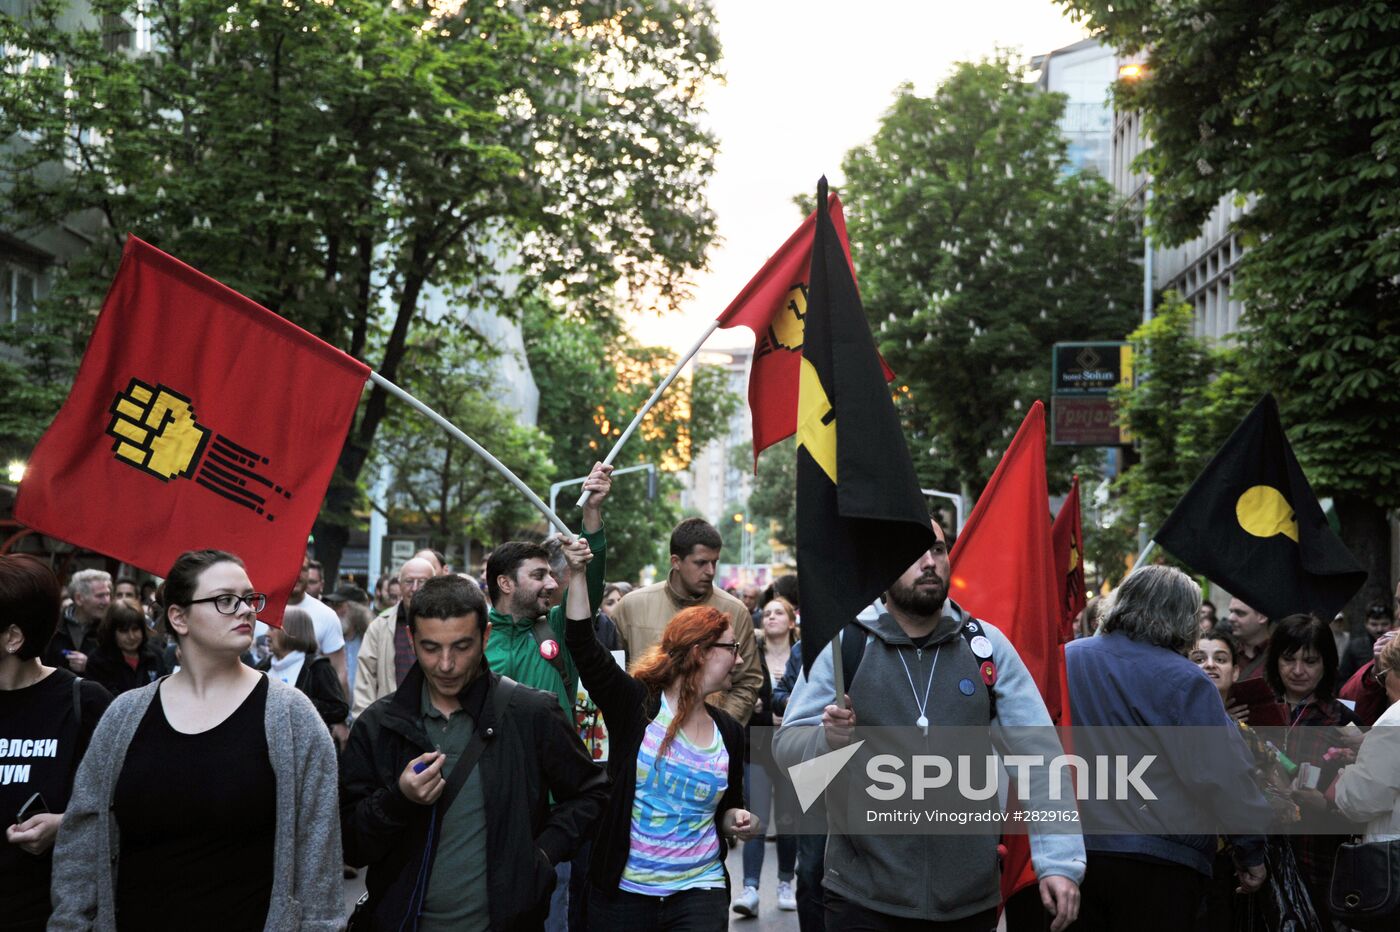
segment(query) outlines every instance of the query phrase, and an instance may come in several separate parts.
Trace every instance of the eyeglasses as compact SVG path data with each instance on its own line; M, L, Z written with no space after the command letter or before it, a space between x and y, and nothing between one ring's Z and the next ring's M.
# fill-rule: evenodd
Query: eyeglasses
M731 651L737 657L739 653L739 646L736 642L733 641L729 642L718 642L710 646L714 649L723 649Z
M243 596L227 593L189 601L186 606L204 603L212 603L218 613L226 615L235 615L239 609L240 604L245 605L255 614L260 612L265 608L267 598L266 594L253 592Z
M1376 667L1373 671L1374 678L1378 684L1384 684L1385 678L1390 671L1389 669Z

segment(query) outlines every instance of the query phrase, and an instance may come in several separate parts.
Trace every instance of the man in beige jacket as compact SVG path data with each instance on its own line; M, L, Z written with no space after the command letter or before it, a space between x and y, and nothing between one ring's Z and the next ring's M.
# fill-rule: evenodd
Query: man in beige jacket
M616 626L620 642L631 662L660 640L665 626L676 613L685 608L701 605L712 607L729 616L739 650L739 663L734 669L731 688L707 698L742 724L750 718L763 682L763 675L758 656L752 616L742 601L712 584L723 543L718 531L704 519L693 518L682 521L673 531L670 542L670 572L666 580L632 591L616 605L611 616Z
M376 700L393 693L398 687L402 675L396 669L401 666L405 674L412 663L412 649L405 630L400 633L399 626L407 624L407 611L415 592L429 579L437 575L435 567L423 557L413 557L403 564L397 576L400 585L401 603L387 609L375 618L366 629L356 661L356 672L351 709L352 717L357 717ZM396 643L396 637L407 646L406 664L396 663L399 647Z

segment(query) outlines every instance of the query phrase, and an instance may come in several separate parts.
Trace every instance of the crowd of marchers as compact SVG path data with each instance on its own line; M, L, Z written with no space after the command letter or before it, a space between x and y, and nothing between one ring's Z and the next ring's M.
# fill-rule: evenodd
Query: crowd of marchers
M454 572L432 551L419 552L368 592L347 583L328 592L318 564L308 559L278 627L257 620L268 600L237 554L204 549L181 554L157 586L83 569L61 584L46 561L24 554L0 556L0 862L0 930L58 929L717 930L758 913L767 839L776 835L778 908L796 910L802 930L923 929L945 932L1015 930L1243 929L1282 895L1298 913L1297 929L1341 929L1329 906L1329 882L1343 837L1295 830L1255 836L1031 833L1032 884L1002 903L1003 848L995 836L797 831L798 805L786 769L847 746L864 726L1050 726L1046 705L1013 643L990 621L974 618L950 598L949 533L934 519L934 545L804 668L797 576L726 591L714 584L724 541L707 521L688 518L671 532L669 573L653 585L607 584L604 512L612 469L600 464L589 474L581 535L494 545L481 580ZM1400 836L1400 603L1368 607L1365 639L1310 614L1269 620L1236 598L1219 619L1195 580L1168 566L1147 566L1089 605L1065 654L1071 714L1076 725L1220 726L1209 773L1178 772L1162 793L1293 824L1340 813L1372 842ZM363 869L366 894L347 914L342 880ZM1285 747L1257 740L1253 727L1285 725ZM730 878L727 854L742 843L742 878ZM1033 784L1021 794L1033 806L1049 787Z

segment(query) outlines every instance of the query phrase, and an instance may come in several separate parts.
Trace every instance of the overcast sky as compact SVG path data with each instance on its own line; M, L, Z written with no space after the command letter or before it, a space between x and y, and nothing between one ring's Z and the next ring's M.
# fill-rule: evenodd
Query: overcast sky
M814 192L818 177L824 172L835 186L842 180L840 164L845 152L871 138L898 85L907 81L927 93L946 76L954 62L989 56L998 46L1016 49L1027 57L1072 44L1087 35L1050 0L866 0L859 4L818 0L715 0L727 84L712 87L706 95L706 124L720 139L720 151L707 194L718 219L719 240L709 249L710 270L696 277L696 297L681 315L638 317L632 329L646 343L686 349L802 220L790 199L799 192ZM752 345L751 333L743 328L715 333L705 347L718 348Z

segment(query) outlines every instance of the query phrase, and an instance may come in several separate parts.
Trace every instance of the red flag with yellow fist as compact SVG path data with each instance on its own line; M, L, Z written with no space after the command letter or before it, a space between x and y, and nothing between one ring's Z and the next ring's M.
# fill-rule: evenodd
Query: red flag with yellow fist
M756 336L748 393L752 419L754 461L765 448L795 434L798 418L797 407L809 287L809 276L817 213L811 213L717 318L719 328L748 327ZM834 193L827 202L829 215L843 254L854 279L842 205ZM886 382L893 378L893 372L880 360Z
M160 576L185 550L211 547L230 551L243 558L254 586L270 595L261 619L276 624L301 567L307 541L369 372L367 366L134 236L129 236L118 273L106 298L70 396L32 454L16 503L15 518L40 533L101 552Z

